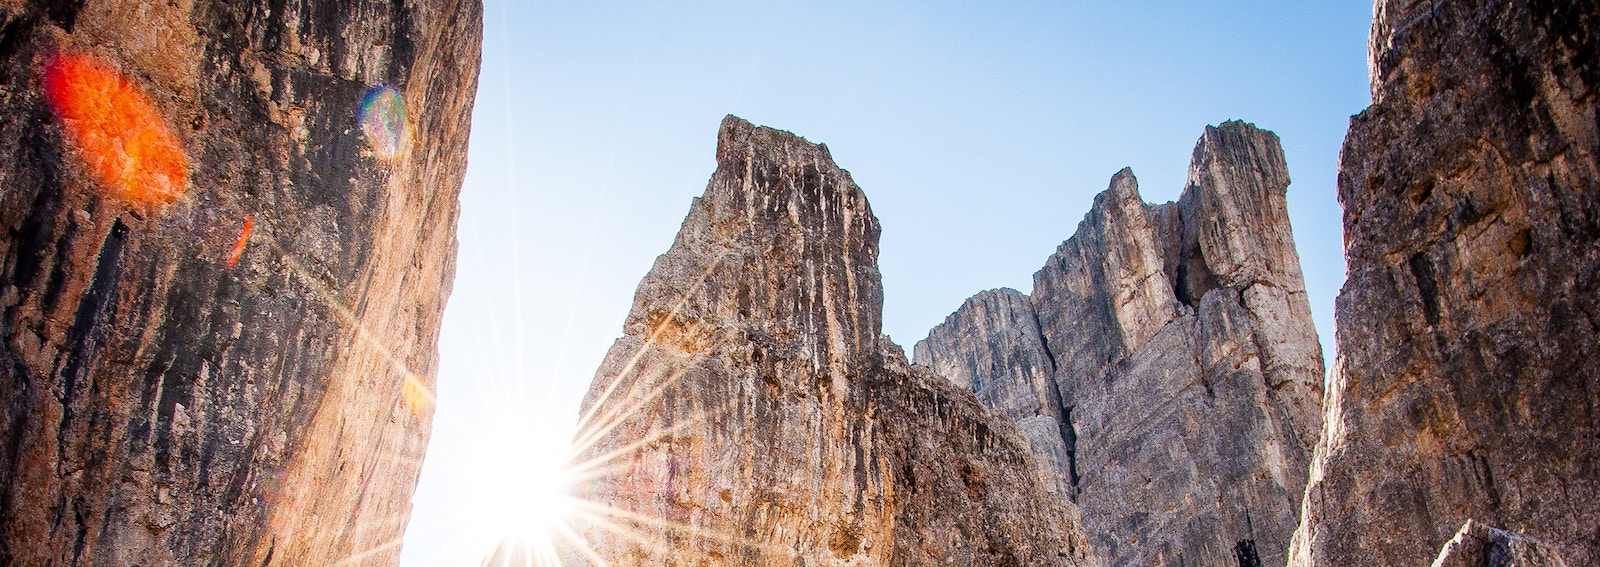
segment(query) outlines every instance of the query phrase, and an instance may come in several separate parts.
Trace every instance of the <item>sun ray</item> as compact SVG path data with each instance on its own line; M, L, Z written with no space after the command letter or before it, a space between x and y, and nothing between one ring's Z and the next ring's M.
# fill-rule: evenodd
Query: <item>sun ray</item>
M586 474L611 460L622 456L693 426L703 424L710 420L723 415L737 405L731 401L715 408L710 412L703 412L663 428L652 429L649 435L602 454L572 465L568 469L568 473L576 478L587 478Z
M587 539L581 534L577 533L568 522L562 522L555 527L558 535L564 538L578 551L594 564L592 567L608 567L609 563L594 550Z
M769 542L756 540L737 535L726 534L699 526L686 524L618 508L578 499L574 504L576 512L584 515L589 519L596 519L601 515L610 516L660 529L679 532L693 538L707 539L744 547L791 556L797 555L792 549L776 546ZM622 528L616 533L630 535L633 528ZM620 527L613 522L600 522L597 527L613 526Z
M670 551L659 546L658 542L649 539L633 526L621 524L596 514L587 513L580 511L574 511L585 525L616 535L626 540L648 548L655 552L660 553ZM593 550L593 546L584 538L584 547L593 555L598 556L598 553ZM583 536L574 532L579 538Z
M424 564L433 564L442 563L465 556L471 556L475 554L484 554L485 550L473 546L468 543L470 533L455 529L460 523L469 519L462 514L457 513L446 515L433 521L433 527L421 527L418 533L425 534L440 532L453 532L454 535L445 540L444 544L430 557L441 559L437 561L429 561Z
M693 360L660 380L645 380L633 375L648 348L657 343L667 326L658 326L648 337L613 380L578 420L577 434L564 452L566 465L560 473L568 482L595 478L627 467L610 465L618 458L647 445L724 416L735 406L733 402L702 410L664 427L653 427L645 437L579 461L578 457L592 448L609 433L676 386L693 368ZM557 520L534 524L539 528L515 536L523 538L521 557L525 565L562 566L562 549L570 549L598 567L607 565L583 534L578 533L568 520L575 519L647 545L655 545L638 534L639 526L650 526L708 540L780 553L792 553L761 542L603 505L566 495L551 505L564 511ZM447 411L438 411L436 393L352 309L340 300L337 291L316 277L295 258L270 238L262 238L295 277L309 287L315 298L352 331L357 342L377 353L383 362L404 379L393 393L397 404L418 411L433 407L436 424L462 431L482 451L495 451L496 438L476 432ZM481 382L489 385L491 422L514 422L527 415L520 371L500 372ZM403 534L353 553L334 565L356 565L378 554L390 553L404 542ZM727 256L718 256L674 305L668 317L675 317ZM418 457L387 452L367 461L366 467L416 463ZM451 537L449 547L473 553L470 535ZM626 392L650 388L642 397L628 396L628 403L613 406L605 402L618 400L627 380ZM453 522L442 522L425 530L451 530L456 522L474 520L466 514L452 514ZM379 529L404 522L396 518L368 526ZM539 513L533 510L517 510L521 514ZM270 219L260 218L261 223L270 226ZM558 548L558 540L571 544Z
M603 407L621 381L620 377L629 374L642 357L646 348L656 340L667 327L663 325L654 330L617 375L618 379L614 379L602 393L580 417L577 426L577 430L583 431L596 411ZM668 315L668 319L674 318L688 302L690 298L727 257L728 253L724 252L716 257L706 269L674 305Z
M355 331L357 337L377 351L391 367L403 376L409 377L414 376L407 364L399 358L367 329L363 321L348 307L338 300L335 291L314 277L295 260L293 256L269 238L268 243L290 270L317 293L325 306L330 308L339 319Z
M642 397L623 407L610 410L605 414L604 421L590 432L579 431L574 437L572 448L573 455L579 455L589 450L613 430L659 397L692 369L692 365L686 364L672 373L669 377L661 381ZM636 384L642 382L636 375L633 380Z
M345 565L353 565L357 564L364 559L393 548L398 548L402 543L403 535L393 538L363 551L355 553L338 562L333 564L333 567L339 567Z
M644 396L623 407L608 410L601 424L592 431L585 433L581 428L575 435L572 445L575 456L587 451L607 435L611 430L620 425L633 415L658 398L693 368L692 357L689 364L685 364L665 380L660 381ZM712 351L729 341L723 340L708 346L706 351ZM640 383L644 381L635 376L629 388L630 393ZM619 383L624 374L618 374Z

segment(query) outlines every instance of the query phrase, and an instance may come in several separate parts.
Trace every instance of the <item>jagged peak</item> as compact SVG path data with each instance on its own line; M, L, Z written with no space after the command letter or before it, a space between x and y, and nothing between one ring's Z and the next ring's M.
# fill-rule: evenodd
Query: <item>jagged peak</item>
M1138 185L1137 179L1131 167L1124 167L1112 176L1109 186L1108 191L1119 195L1131 192L1133 196L1138 196Z
M814 143L801 136L788 131L765 126L758 126L740 117L730 114L724 117L719 127L717 153L719 163L728 157L738 154L754 152L769 152L812 157L832 163L832 156L825 143Z
M1015 289L1008 287L1001 287L981 291L966 299L963 303L963 308L986 302L1002 302L1010 300L1016 300L1027 301L1027 294L1021 292Z
M1290 237L1285 195L1291 180L1279 138L1272 132L1235 119L1207 128L1193 150L1186 186L1178 202L1185 263L1214 274L1221 283L1241 290L1257 282L1301 290L1299 260Z
M981 291L965 299L960 307L946 317L943 322L930 329L927 336L913 345L913 363L929 367L931 353L924 349L940 332L961 326L968 313L987 305L999 306L1009 304L1028 311L1031 318L1032 316L1028 295L1009 287L1001 287Z
M1209 171L1214 172L1218 167L1238 171L1241 165L1253 166L1266 183L1281 192L1291 183L1278 135L1269 130L1259 128L1252 123L1236 120L1229 120L1215 126L1208 125L1192 153L1185 195L1202 184L1203 176Z
M729 114L723 119L718 134L717 157L718 166L707 189L695 208L704 207L720 216L730 214L742 216L745 223L759 223L783 217L806 231L854 230L871 241L869 247L876 248L878 225L864 193L855 183L849 172L836 164L825 144L811 142L791 132L754 124ZM719 222L738 221L723 216ZM693 222L697 215L692 211L688 222Z

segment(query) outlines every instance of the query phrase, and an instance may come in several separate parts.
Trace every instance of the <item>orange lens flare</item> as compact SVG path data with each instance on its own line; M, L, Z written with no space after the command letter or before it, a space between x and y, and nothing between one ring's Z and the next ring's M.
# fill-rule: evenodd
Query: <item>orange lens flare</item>
M178 199L186 190L189 163L185 151L151 100L131 81L116 71L87 55L61 52L46 63L42 80L43 89L52 109L63 124L66 134L76 145L80 158L109 195L133 203L150 206L166 205Z
M414 374L406 378L402 386L402 397L404 402L414 414L420 414L432 405L434 397L428 386L419 375Z
M227 263L227 267L231 268L235 266L242 255L246 245L253 230L253 215L246 218L239 237L233 247Z

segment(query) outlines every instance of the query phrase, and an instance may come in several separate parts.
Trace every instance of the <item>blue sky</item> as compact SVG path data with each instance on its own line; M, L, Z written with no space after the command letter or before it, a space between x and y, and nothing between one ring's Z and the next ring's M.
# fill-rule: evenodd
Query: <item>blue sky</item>
M1116 170L1131 165L1147 202L1177 199L1193 145L1206 125L1241 118L1281 136L1290 167L1289 208L1319 333L1331 359L1333 302L1344 276L1340 214L1334 192L1338 151L1350 117L1369 103L1364 52L1372 7L1361 1L1286 2L1000 2L526 3L486 2L483 59L460 222L457 276L441 339L438 418L403 551L403 565L475 565L496 538L492 524L523 501L508 495L521 467L535 466L571 433L579 400L621 325L638 281L671 242L692 197L701 193L713 170L716 127L726 113L824 142L866 193L883 227L880 264L885 286L885 332L908 348L972 294L1002 285L1028 292L1032 275L1075 227Z

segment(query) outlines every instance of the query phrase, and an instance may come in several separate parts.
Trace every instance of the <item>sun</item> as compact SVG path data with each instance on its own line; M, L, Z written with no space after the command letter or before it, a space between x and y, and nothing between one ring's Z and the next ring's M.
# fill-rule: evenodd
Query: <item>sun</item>
M531 417L510 416L492 420L500 422L478 434L465 465L469 482L463 488L467 521L482 557L487 557L499 546L512 541L531 551L532 555L552 558L562 531L574 511L568 462L571 454L569 435L564 429L550 427ZM543 560L509 563L513 565L546 565Z

